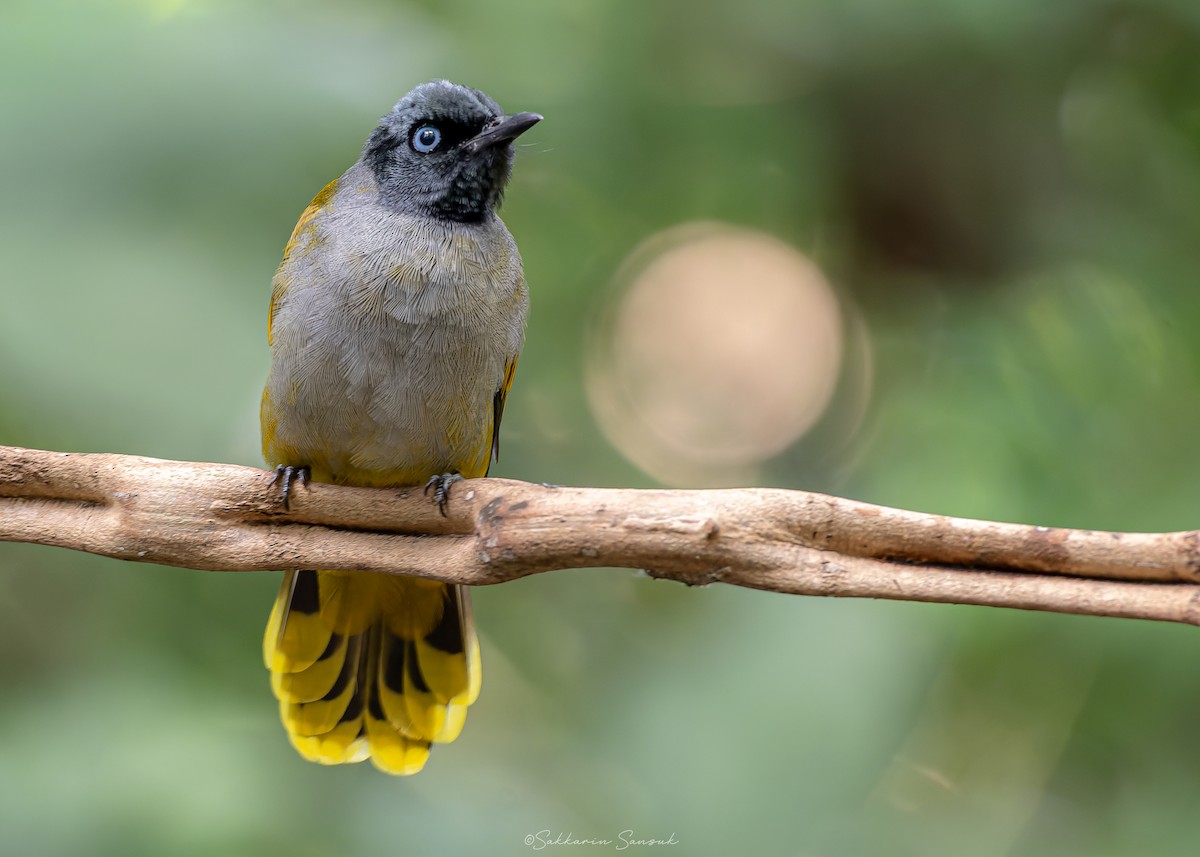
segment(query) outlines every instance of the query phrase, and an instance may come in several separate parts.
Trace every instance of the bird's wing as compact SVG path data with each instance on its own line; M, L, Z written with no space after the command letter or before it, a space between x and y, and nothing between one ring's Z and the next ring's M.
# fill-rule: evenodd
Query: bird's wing
M499 445L500 427L507 396L513 382L518 360L518 354L513 354L506 362L503 382L500 388L496 391L493 401L493 416L491 449L493 459L499 461Z
M327 184L312 200L302 213L285 247L281 263L274 279L267 325L268 344L272 343L272 326L276 309L287 291L288 281L282 273L291 253L302 235L336 192L339 179L335 179Z

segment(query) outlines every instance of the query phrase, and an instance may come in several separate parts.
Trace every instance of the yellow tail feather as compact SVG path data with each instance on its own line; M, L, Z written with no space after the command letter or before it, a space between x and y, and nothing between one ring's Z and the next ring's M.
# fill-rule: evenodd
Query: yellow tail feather
M327 733L316 736L302 736L289 732L289 738L293 746L303 758L316 763L328 765L360 762L369 757L368 741L361 734L358 723L343 724Z
M325 650L330 654L317 660L307 669L297 672L276 670L271 673L271 681L274 694L281 702L298 703L310 703L322 699L332 690L340 674L346 655L347 640L357 640L337 634L330 639L330 646Z
M371 760L380 769L393 774L413 774L425 764L431 743L452 742L462 730L467 708L477 698L481 681L479 650L466 589L429 581L383 574L295 571L286 574L264 636L264 660L271 673L272 690L280 701L281 718L295 748L306 758L326 765Z

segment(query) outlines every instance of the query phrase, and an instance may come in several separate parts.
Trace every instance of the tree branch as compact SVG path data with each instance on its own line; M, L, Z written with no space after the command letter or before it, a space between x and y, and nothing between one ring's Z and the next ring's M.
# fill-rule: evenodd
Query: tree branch
M367 489L314 483L294 490L290 510L284 510L271 472L243 466L165 461L135 456L64 453L0 447L0 539L59 546L129 560L208 570L249 571L300 567L401 573L472 585L493 584L555 569L608 566L646 569L651 576L697 585L718 582L783 593L958 603L1200 624L1200 532L1129 534L996 523L910 512L807 492L765 489L687 491L548 487L495 478L455 484L445 518L421 489Z

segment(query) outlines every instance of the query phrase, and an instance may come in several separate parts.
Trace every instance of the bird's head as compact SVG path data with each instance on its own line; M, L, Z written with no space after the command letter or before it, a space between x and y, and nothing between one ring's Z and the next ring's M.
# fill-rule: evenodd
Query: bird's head
M424 83L405 95L383 119L369 138L363 152L363 161L373 170L383 203L398 210L459 222L480 222L498 207L511 170L514 153L513 140L543 118L534 112L505 115L496 102L480 91L441 80Z

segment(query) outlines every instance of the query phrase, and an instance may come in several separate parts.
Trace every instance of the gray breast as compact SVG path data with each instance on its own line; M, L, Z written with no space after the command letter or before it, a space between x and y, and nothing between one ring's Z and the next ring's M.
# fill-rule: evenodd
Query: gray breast
M298 462L353 479L352 471L420 471L425 474L468 467L490 443L493 396L502 382L506 363L520 350L527 303L519 256L507 230L497 217L481 225L465 225L397 214L375 204L371 190L362 190L352 170L280 267L277 277L283 288L275 309L268 396L275 410L277 448L311 460Z

